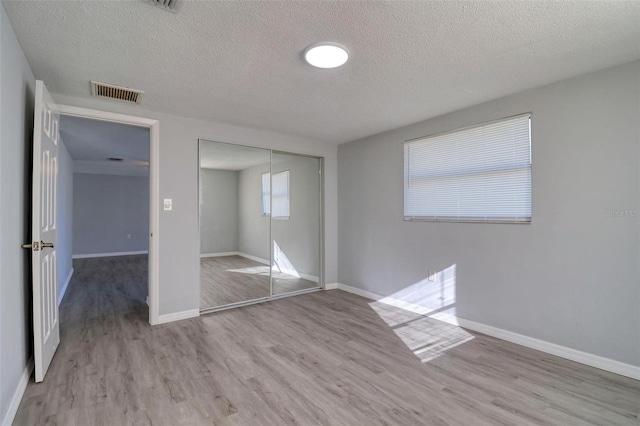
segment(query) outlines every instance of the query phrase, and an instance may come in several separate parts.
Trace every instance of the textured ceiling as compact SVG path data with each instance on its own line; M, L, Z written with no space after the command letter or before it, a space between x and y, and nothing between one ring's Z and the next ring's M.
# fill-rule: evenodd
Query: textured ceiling
M67 116L62 115L60 122L60 135L71 156L74 160L74 171L110 174L129 175L148 175L149 155L149 129L145 128L103 121ZM122 158L121 162L110 161L109 157Z
M43 79L52 93L87 98L91 79L144 90L143 107L154 110L313 137L336 143L352 140L561 79L631 61L640 58L640 2L476 1L448 1L380 2L274 1L187 1L177 15L138 1L12 1L3 3L37 79ZM300 56L305 47L319 41L335 41L347 46L352 56L344 67L331 70L315 69L305 64Z

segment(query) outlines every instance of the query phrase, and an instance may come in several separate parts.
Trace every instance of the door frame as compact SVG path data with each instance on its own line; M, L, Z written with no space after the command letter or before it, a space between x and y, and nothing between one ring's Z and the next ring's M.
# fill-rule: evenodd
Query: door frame
M124 124L147 128L150 132L150 142L149 146L150 152L149 177L150 192L149 207L149 224L148 289L149 323L153 325L159 324L159 221L160 207L159 184L159 120L104 111L66 105L58 104L59 112L62 115L78 117Z

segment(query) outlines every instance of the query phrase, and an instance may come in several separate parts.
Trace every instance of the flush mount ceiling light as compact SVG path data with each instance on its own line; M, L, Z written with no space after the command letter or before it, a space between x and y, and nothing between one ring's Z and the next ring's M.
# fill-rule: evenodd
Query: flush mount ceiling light
M337 43L329 42L320 42L307 47L304 52L304 57L307 63L318 68L336 68L346 63L349 57L347 48Z

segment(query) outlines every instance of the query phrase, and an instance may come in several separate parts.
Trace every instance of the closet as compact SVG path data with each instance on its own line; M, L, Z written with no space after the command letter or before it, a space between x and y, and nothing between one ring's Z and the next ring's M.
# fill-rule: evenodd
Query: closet
M322 158L212 141L199 140L200 269L201 312L210 312L286 296L316 291L322 288Z

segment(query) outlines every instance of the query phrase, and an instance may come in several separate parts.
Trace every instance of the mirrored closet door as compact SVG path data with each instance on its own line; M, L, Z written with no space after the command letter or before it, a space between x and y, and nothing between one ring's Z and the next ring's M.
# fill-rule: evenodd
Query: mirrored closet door
M215 308L268 297L271 293L270 286L270 217L260 214L263 202L260 197L261 174L270 172L270 150L206 141L200 141L200 260L200 279L201 309Z
M200 261L201 311L206 312L267 300L271 298L317 290L321 287L321 240L321 172L322 162L320 158L303 156L232 144L199 140Z

